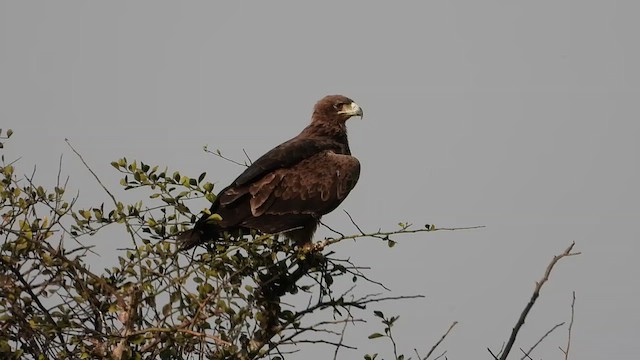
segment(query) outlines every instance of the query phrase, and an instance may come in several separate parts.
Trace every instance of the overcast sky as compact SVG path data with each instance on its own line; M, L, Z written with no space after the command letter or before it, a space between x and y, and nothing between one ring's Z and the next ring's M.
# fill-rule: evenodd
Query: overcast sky
M326 94L341 93L362 105L366 118L348 121L351 148L362 164L361 180L340 209L324 219L326 223L344 232L355 232L342 210L348 210L364 230L395 229L398 220L443 227L485 225L486 229L451 233L438 232L398 238L399 244L390 251L383 242L365 240L337 245L333 250L363 266L372 266L369 276L386 284L395 295L420 293L427 298L371 307L401 316L395 328L401 351L412 356L414 347L425 353L454 319L461 322L444 344L450 359L490 359L485 348L500 349L551 257L574 242L583 255L561 261L535 306L516 346L527 348L556 323L569 320L572 290L576 290L576 315L571 351L573 359L636 359L640 351L640 279L639 246L640 184L639 65L640 3L632 1L435 1L405 3L360 1L282 2L142 2L0 2L0 128L14 128L15 134L3 152L7 158L22 157L19 167L26 173L37 164L40 182L53 185L60 154L64 154L64 173L71 175L71 188L80 190L80 205L96 205L107 198L64 144L68 137L109 187L117 191L119 176L108 163L123 156L197 175L204 171L222 188L243 169L201 151L204 145L221 150L231 158L243 159L243 149L254 158L297 133L308 123L313 103ZM384 340L368 341L366 336L381 329L375 321L349 329L347 340L360 350L341 352L341 359L359 359L366 350L383 351L391 358ZM564 327L541 346L533 358L560 359L567 335ZM124 237L121 244L110 240L97 243L105 267L128 242ZM328 354L312 347L288 359L326 359ZM140 201L141 193L122 193L124 200Z

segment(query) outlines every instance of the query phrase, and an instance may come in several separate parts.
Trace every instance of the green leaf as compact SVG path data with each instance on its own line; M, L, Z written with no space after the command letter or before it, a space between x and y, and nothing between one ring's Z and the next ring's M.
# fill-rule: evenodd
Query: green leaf
M386 336L385 335L378 333L373 333L367 337L369 338L367 339L373 339L378 338Z
M222 217L218 214L212 214L207 218L206 222L218 222L222 220Z
M208 182L203 185L203 188L206 192L210 192L214 189L214 185L212 183Z
M376 310L375 312L374 310L374 314L376 317L383 318L384 318L384 314L380 311Z

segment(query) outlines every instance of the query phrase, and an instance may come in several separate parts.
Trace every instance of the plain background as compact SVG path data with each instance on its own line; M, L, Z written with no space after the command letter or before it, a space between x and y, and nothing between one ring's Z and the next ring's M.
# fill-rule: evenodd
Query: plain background
M351 97L365 109L365 119L348 122L352 152L362 161L361 180L347 201L324 221L343 232L356 233L342 209L348 210L364 230L394 229L398 221L441 226L487 225L483 230L403 236L391 251L381 241L369 240L341 244L332 250L370 269L369 276L390 286L392 295L424 294L426 299L376 305L361 314L371 321L348 330L347 343L360 349L340 351L340 359L358 359L366 352L381 352L390 359L390 346L381 339L367 341L367 335L382 328L370 315L374 309L401 316L395 329L401 352L411 357L415 347L424 355L454 319L460 323L443 345L449 359L490 359L486 347L496 350L503 344L549 260L575 240L582 255L561 261L536 304L516 346L528 348L553 325L569 319L572 290L577 296L571 357L577 359L636 359L640 351L640 281L638 217L640 213L639 117L639 2L627 1L438 1L416 2L326 1L309 4L295 1L246 3L194 2L0 2L0 128L14 128L15 134L2 151L8 159L21 157L18 167L28 174L36 164L39 182L53 186L60 155L64 155L63 173L71 176L70 188L80 190L80 205L90 206L107 198L63 141L68 137L109 187L117 192L119 176L108 163L123 156L197 175L204 171L219 186L224 186L243 169L201 151L204 145L241 160L245 149L253 159L306 127L313 103L326 94L340 93ZM544 341L532 358L561 359L567 331L565 326ZM101 256L93 267L98 270L114 261L117 247L128 246L124 238L95 240ZM320 346L306 346L290 359L324 359L333 355ZM133 203L142 195L129 192L119 194ZM331 234L322 229L317 238ZM521 357L516 347L511 358Z

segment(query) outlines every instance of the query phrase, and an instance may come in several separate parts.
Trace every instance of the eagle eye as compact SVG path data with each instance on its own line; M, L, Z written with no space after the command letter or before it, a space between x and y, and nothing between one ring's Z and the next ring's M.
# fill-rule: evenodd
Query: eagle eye
M334 103L334 108L337 110L341 110L345 104L344 102L340 102L335 104Z

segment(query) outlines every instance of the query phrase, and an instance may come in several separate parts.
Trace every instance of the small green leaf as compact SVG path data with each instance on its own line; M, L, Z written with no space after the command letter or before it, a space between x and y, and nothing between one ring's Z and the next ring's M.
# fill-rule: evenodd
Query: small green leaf
M378 333L373 333L367 337L369 338L367 339L373 339L378 338L386 336L385 335Z
M211 222L215 221L217 222L222 221L222 217L218 214L212 214L207 218L206 222Z

